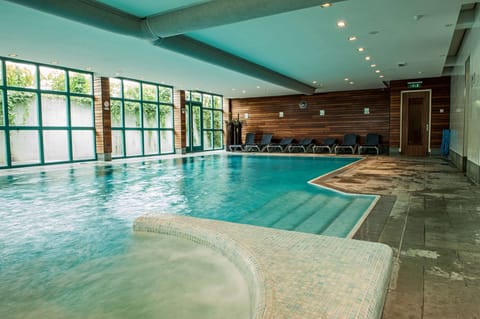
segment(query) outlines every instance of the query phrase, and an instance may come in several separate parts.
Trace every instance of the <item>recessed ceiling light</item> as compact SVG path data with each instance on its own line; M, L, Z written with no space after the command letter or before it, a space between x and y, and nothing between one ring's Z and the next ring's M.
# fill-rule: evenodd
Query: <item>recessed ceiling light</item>
M356 50L359 52L364 52L365 49L362 47L360 47Z
M357 37L355 36L351 36L347 39L350 41L354 41L357 40Z
M232 88L232 91L236 91L236 89L234 88Z
M373 68L377 66L376 64L371 64L370 66Z
M336 25L338 26L336 27L343 28L346 26L346 22L342 20L338 21Z
M365 59L367 61L368 61L372 58L370 56L366 56Z
M311 82L314 84L316 84L318 82L315 80Z
M115 72L115 76L118 76L122 73L119 72Z
M11 53L7 55L10 57L18 57L18 55L14 53Z
M245 94L246 92L246 90L242 90L242 93Z
M344 81L349 81L349 78L344 78Z
M322 8L327 8L332 6L332 4L327 2L322 4L321 5Z
M258 86L255 88L259 89L262 87Z
M58 64L58 61L54 60L55 61L51 61L51 64L56 65Z
M377 69L378 70L375 70L376 73L380 73L381 71Z
M350 81L349 84L353 85L354 83L354 81Z
M93 69L90 67L86 67L85 69L86 71L90 71Z
M384 78L384 75L379 75L379 78Z
M417 21L421 20L424 16L425 15L420 15L422 14L413 16L414 20Z
M418 71L418 74L423 74L423 72L422 71Z

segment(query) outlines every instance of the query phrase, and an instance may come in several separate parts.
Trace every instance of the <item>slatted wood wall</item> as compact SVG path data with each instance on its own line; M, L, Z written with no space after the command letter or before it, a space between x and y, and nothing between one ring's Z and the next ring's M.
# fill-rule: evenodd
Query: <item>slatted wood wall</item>
M422 86L419 90L432 89L431 122L431 149L440 149L442 137L442 131L449 128L450 108L450 77L441 77L439 78L431 78L408 80L390 81L390 146L396 148L400 146L400 129L401 91L416 91L407 87L407 82L418 81L422 81Z
M96 154L111 154L112 150L111 125L110 108L110 93L109 78L103 77L94 78L94 104L95 122ZM103 106L105 102L108 102L108 107Z
M363 142L366 134L370 132L381 134L382 138L382 143L388 146L390 133L389 126L389 91L378 90L365 90L327 93L308 96L298 95L274 97L235 99L231 100L232 115L235 119L238 113L243 122L242 133L244 142L246 132L256 132L259 140L262 133L273 133L276 140L285 137L293 137L298 140L303 137L311 137L320 142L326 137L333 137L343 141L343 135L349 133L355 133L361 136L361 142ZM300 109L298 103L303 100L308 104L307 109ZM364 107L369 107L370 114L364 115ZM320 110L325 110L325 116L320 116ZM284 118L279 118L279 112L284 112ZM244 118L245 113L249 113L249 119Z

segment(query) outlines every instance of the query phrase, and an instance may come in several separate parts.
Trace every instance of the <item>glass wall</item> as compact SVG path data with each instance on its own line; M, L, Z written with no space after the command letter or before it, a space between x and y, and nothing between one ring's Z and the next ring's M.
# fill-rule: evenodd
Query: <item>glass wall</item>
M191 118L202 119L202 125L190 125L190 127L196 128L201 127L201 132L197 132L193 128L193 133L189 140L194 139L196 135L202 135L203 150L214 150L223 149L223 98L218 95L207 93L192 91L186 91L186 95L187 105L189 102L201 104L202 108L191 108L193 113L201 111L203 114L191 114Z
M173 106L173 91L172 87L128 79L114 78L110 78L111 117L112 129L112 157L123 157L142 156L168 154L174 153L174 129Z
M83 160L96 160L92 82L93 78L92 73L4 58L0 58L0 167L9 167L78 161Z

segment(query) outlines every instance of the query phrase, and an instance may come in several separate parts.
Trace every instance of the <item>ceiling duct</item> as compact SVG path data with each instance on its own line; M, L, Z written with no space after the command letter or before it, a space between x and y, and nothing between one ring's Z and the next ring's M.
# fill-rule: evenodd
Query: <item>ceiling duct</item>
M8 1L105 30L115 33L153 41L154 45L170 50L259 79L268 82L285 87L298 92L309 95L315 93L315 88L299 81L209 45L186 36L181 35L163 38L158 36L162 18L159 16L143 19L117 9L92 0L45 0L41 1L21 0L8 0ZM287 5L291 0L273 1L280 6L276 9L266 0L259 1L247 0L251 6L254 2L258 7L254 11L258 9L264 16L301 8L301 5ZM189 30L193 27L208 27L204 22L195 26L187 25L180 25L186 20L194 20L190 17L185 17L177 21L178 17L182 17L189 8L176 10L175 18L177 25L169 26L175 30ZM229 15L230 20L222 19L223 23L230 23L260 17L258 13L250 12L250 18L246 14L245 8L240 15ZM212 1L211 3L223 3L224 10L229 10L238 2L244 2L234 0ZM324 1L302 0L303 7L309 7L326 2ZM201 12L206 15L208 7ZM216 15L222 15L222 12L217 11Z

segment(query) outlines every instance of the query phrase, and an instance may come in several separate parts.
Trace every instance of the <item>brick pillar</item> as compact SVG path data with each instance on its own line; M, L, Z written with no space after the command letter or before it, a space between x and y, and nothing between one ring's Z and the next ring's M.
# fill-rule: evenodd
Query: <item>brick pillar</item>
M185 104L185 90L174 90L174 127L175 149L176 154L186 154L186 118L185 109L186 111Z
M110 105L110 97L109 78L103 77L96 77L94 80L94 94L95 98L94 103L96 146L97 159L103 161L111 161L112 157L112 145L111 128Z

